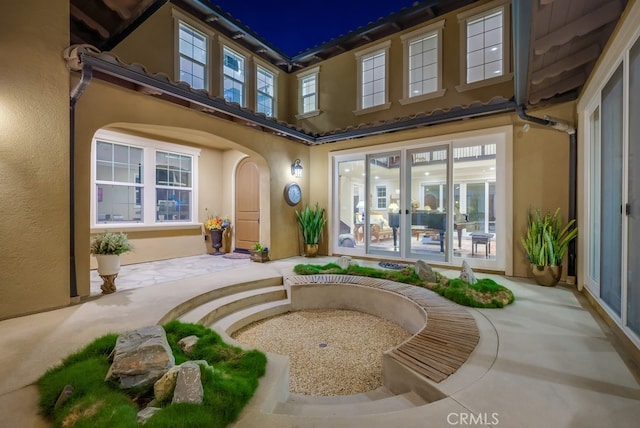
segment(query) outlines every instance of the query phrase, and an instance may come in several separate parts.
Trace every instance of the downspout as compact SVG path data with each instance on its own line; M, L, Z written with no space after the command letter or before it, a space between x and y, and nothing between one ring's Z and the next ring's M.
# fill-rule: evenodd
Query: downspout
M82 67L81 79L71 91L70 96L70 132L69 155L69 177L70 183L69 204L70 212L69 216L70 234L70 298L78 297L77 280L75 249L75 106L78 100L88 85L92 78L92 68L84 63Z
M540 118L528 115L525 110L530 46L532 7L531 0L521 0L512 2L513 20L514 73L514 94L519 118L525 121L552 128L567 133L569 137L569 211L568 216L569 220L576 219L577 202L577 146L576 129L568 124L548 117ZM567 275L576 279L576 244L575 239L570 242L567 252L568 256L568 266Z

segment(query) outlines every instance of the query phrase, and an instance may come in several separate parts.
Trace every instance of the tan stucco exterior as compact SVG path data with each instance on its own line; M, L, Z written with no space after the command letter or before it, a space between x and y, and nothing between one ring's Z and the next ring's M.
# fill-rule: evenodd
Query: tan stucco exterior
M0 39L1 64L0 69L0 189L2 203L0 209L2 238L0 242L0 319L69 304L69 251L69 75L61 56L62 51L69 43L69 3L61 0L42 2L35 0L25 0L4 8L0 18L3 35Z
M303 192L303 202L328 207L332 190L329 172L329 152L506 125L513 125L513 234L509 239L515 276L528 276L527 267L518 239L526 227L527 208L555 209L560 206L566 219L568 192L568 135L532 124L526 133L515 112L312 147L256 129L94 78L78 101L75 113L75 257L79 296L89 295L89 271L94 266L88 250L90 234L101 229L90 227L91 145L97 130L104 129L200 148L198 185L199 195L197 221L203 221L208 212L233 216L235 166L244 156L251 156L260 167L261 222L260 242L269 246L273 260L301 254L300 240L293 207L288 206L282 197L285 184L294 180L289 172L293 159L300 158L305 172L299 182ZM79 75L66 69L61 52L69 45L69 3L28 0L14 4L0 19L7 35L0 43L5 60L0 75L0 151L3 204L1 209L3 262L0 271L0 319L70 304L69 147L70 143L69 90L78 83ZM401 33L390 37L390 109L359 116L353 114L356 104L356 59L352 51L320 63L320 115L297 122L297 74L278 73L278 118L316 133L479 101L485 102L495 96L512 97L513 81L464 92L457 92L459 35L455 14L445 15L444 97L406 105L396 102L402 95L402 66ZM173 77L173 19L170 5L165 5L113 51L125 61L143 63L150 72L163 72ZM123 257L123 264L206 253L207 245L200 224L162 229L124 229L131 237L136 251ZM532 114L547 114L574 123L574 104L570 103ZM211 71L212 95L219 95L219 72ZM216 35L211 58L218 61L220 36ZM327 254L329 238L327 230L320 251Z

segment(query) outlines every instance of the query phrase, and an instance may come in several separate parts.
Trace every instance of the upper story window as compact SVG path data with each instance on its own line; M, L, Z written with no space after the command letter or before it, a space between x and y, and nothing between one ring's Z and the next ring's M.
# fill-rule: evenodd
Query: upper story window
M388 100L388 53L390 41L384 43L360 52L356 53L356 58L358 62L358 107L355 113L357 114L380 110L390 107Z
M184 146L180 146L107 131L99 131L94 140L92 151L93 165L92 217L91 226L126 225L153 225L183 223L192 223L195 217L197 201L197 195L194 177L197 173L198 158L199 150Z
M266 116L275 117L275 74L260 66L257 66L256 85L257 92L256 105L256 111L265 114Z
M401 36L404 49L404 98L400 100L401 105L442 96L446 92L442 88L442 31L445 21L439 22Z
M178 27L179 62L178 66L179 80L186 82L194 89L207 89L207 53L208 49L207 42L207 36L201 32L179 20Z
M245 84L245 58L234 51L226 47L223 47L223 91L224 97L227 101L237 103L241 106L244 106L245 94L244 96Z
M458 16L461 32L461 39L463 43L462 52L464 53L461 79L464 83L456 89L460 90L471 89L488 84L498 83L511 78L509 71L510 60L509 55L509 38L508 1L498 0L487 4L479 8L468 11Z
M319 114L318 86L319 80L319 67L315 67L298 75L299 104L298 108L299 114L295 117L299 118L310 117Z

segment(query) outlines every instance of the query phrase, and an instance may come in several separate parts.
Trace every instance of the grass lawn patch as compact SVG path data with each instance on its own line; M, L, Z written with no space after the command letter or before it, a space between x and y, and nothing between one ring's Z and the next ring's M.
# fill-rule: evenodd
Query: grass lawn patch
M226 427L236 419L257 388L259 378L264 375L266 368L266 355L256 350L246 351L225 343L216 332L201 325L170 321L164 328L177 365L189 360L206 360L214 369L201 368L201 377L204 393L203 405L183 403L175 404L164 402L153 405L162 409L152 416L144 426L149 428L164 427ZM66 426L99 428L104 427L115 428L138 427L136 415L153 397L153 386L122 391L116 383L104 381L110 365L108 357L115 346L118 335L110 334L97 339L79 351L65 358L61 364L48 370L37 382L40 392L40 408L42 413L58 427ZM195 334L199 339L190 356L186 356L178 344L179 339ZM72 385L75 389L65 404L58 409L53 408L65 385Z
M477 284L470 284L458 278L450 279L436 272L436 282L428 283L419 278L412 265L399 270L389 270L370 267L365 267L353 264L344 269L334 263L323 265L302 264L294 266L294 272L299 275L330 274L356 275L384 279L418 286L430 289L448 299L465 306L481 308L501 308L513 302L514 298L512 291L488 278L478 279Z

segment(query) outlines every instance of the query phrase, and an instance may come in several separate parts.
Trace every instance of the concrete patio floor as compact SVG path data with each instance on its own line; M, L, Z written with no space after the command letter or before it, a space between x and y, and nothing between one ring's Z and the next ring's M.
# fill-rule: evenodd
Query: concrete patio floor
M537 286L530 280L480 274L493 278L513 291L516 297L515 303L504 309L469 310L477 317L483 317L498 338L490 368L480 377L457 390L452 390L447 398L404 411L357 417L303 419L290 415L262 415L258 426L250 415L258 412L252 402L235 425L245 427L385 427L392 426L415 427L484 426L515 427L636 427L640 418L640 385L609 339L610 334L569 288L561 287L550 288ZM230 264L226 269L176 275L179 263L166 263L175 272L170 281L121 290L113 294L91 299L79 305L23 317L0 321L2 348L0 353L0 427L45 427L50 425L37 415L37 389L33 384L45 371L66 356L101 335L154 324L178 304L217 285L292 274L293 265L310 261L303 258L292 258L263 264L253 263ZM317 264L333 261L335 257L316 258ZM200 263L215 263L219 260L204 257ZM457 271L440 271L450 277L457 276Z

